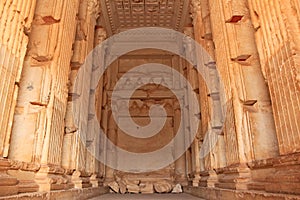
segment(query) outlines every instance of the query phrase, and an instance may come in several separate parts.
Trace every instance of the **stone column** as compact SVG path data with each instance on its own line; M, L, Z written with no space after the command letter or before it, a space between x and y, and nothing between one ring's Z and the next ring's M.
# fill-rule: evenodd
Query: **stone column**
M53 1L39 0L36 5L34 22L29 37L29 42L26 60L20 83L20 94L18 98L17 109L12 135L12 145L17 151L11 151L9 157L26 162L36 162L41 163L41 167L35 179L38 183L41 191L65 188L67 180L61 177L64 171L61 167L61 162L62 144L64 132L64 119L67 103L67 83L70 66L69 65L72 53L72 44L74 40L75 32L76 13L78 9L78 1L69 0L65 1Z
M264 1L252 0L248 0L252 21L255 31L256 44L259 50L259 56L265 80L268 84L271 98L280 155L280 157L269 159L271 164L267 164L259 165L258 162L254 163L253 170L259 170L268 166L269 169L257 174L254 178L253 183L254 188L258 186L263 185L263 189L269 192L274 192L279 191L287 193L299 194L299 167L300 137L300 124L299 120L300 116L300 49L300 2L296 0L287 0L283 1L277 0ZM261 180L267 180L268 184L261 184ZM287 184L284 180L288 180Z
M104 78L104 72L101 78L100 76L100 80L98 84L95 96L96 100L95 107L96 105L95 111L96 109L96 116L98 120L101 129L105 134L104 127L101 126L101 123L103 115L102 115L104 108L103 104L105 96L104 95L104 83L105 85ZM105 30L103 28L99 27L96 29L95 38L95 44L99 45L101 43L107 38L107 34ZM105 176L105 165L104 163L99 161L98 164L98 169L99 167L98 173L98 177L102 179L100 180L103 181ZM102 140L99 142L100 147L98 147L99 151L99 156L107 154L106 153L106 143L107 141ZM105 57L106 59L106 50L106 46L103 50L105 51L101 53L103 65L104 64L106 63ZM102 157L105 158L105 156Z
M262 72L254 36L255 31L250 18L250 14L247 1L237 1L235 0L223 5L225 9L225 19L227 23L230 49L230 56L234 66L239 66L239 72L234 74L236 82L238 95L244 111L243 118L244 129L248 135L244 135L250 142L248 151L251 151L251 159L255 160L259 160L278 156L278 146L276 136L269 92L264 78ZM232 38L236 38L235 42L233 42Z
M104 165L97 160L97 158L99 153L101 153L97 151L104 148L100 148L100 145L104 145L104 141L100 141L99 134L98 130L94 127L100 126L102 107L103 85L103 79L101 76L99 83L97 84L97 88L91 88L90 98L89 102L89 121L87 141L89 144L89 152L87 152L87 158L86 167L88 172L92 174L94 178L93 182L93 186L98 186L99 182L98 178L103 176L103 171L99 171L103 169L103 166L100 170L100 165ZM98 27L96 28L94 45L96 46L102 43L106 38L106 31L102 28ZM93 66L93 71L99 70L98 68L103 66L105 62L105 52L100 52L92 59L97 59L96 63L98 64ZM92 76L92 78L98 79L99 77ZM95 79L91 81L96 81ZM95 86L90 86L93 87Z
M100 125L103 130L104 134L107 134L108 126L107 122L108 114L108 105L105 104L107 98L106 93L103 92L102 103L102 107L101 118ZM107 141L101 141L102 145L103 143L103 151L99 153L102 154L105 162L107 158ZM105 179L106 175L106 167L103 163L101 164L100 165L100 171L102 174L102 178ZM103 80L104 86L105 84L105 80Z
M188 185L187 178L186 157L186 153L185 152L180 158L175 161L175 181L183 185ZM186 108L181 108L178 100L173 100L173 106L174 114L173 112L174 136L179 131L184 131L185 126L183 118L181 122L181 112L185 112ZM185 63L183 59L178 56L173 56L172 59L172 67L176 70L183 74L184 74ZM174 81L173 82L172 88L176 90L183 90L183 84L179 81L180 77L175 76L175 73L173 76ZM183 137L179 143L174 143L174 153L177 154L176 151L181 148L178 147L181 147L182 149L184 144L185 146L185 137ZM183 123L181 126L182 130L179 130L179 127L180 123ZM185 97L180 97L183 98Z
M201 157L205 156L205 158L201 159L202 166L201 179L201 185L206 186L213 187L217 180L214 169L221 167L226 165L225 150L224 146L220 145L224 143L224 136L221 129L221 124L224 119L224 114L222 110L221 104L224 104L224 99L221 97L225 94L220 85L219 75L218 74L215 61L215 52L211 29L210 14L208 6L208 1L204 0L196 0L192 2L192 13L195 36L195 40L203 47L202 52L197 52L197 62L198 66L202 72L202 77L199 76L199 90L201 106L201 111L200 115L202 124L202 131L199 136L202 144L201 148L211 149L209 152L201 150Z
M251 12L251 17L255 31L255 35L256 43L260 50L259 52L261 64L264 72L264 77L268 83L271 95L272 105L274 113L275 123L280 153L282 155L300 152L300 124L299 120L300 116L300 69L300 61L299 57L300 53L300 39L299 35L300 29L299 21L300 16L299 12L299 1L291 0L284 1L274 0L268 2L253 0L248 0Z
M36 0L23 1L19 0L13 0L11 1L1 1L0 4L0 67L1 74L0 87L0 111L1 113L0 122L0 180L1 184L0 189L0 196L11 195L17 194L19 190L17 185L19 182L16 178L7 174L7 171L11 166L10 162L6 159L8 157L9 151L16 151L19 149L11 148L11 133L17 97L19 90L21 73L23 68L25 54L27 50L28 40L28 36L31 27L36 4Z
M218 187L246 189L250 175L245 163L256 159L264 159L276 156L278 151L270 101L268 90L263 78L254 39L254 29L251 23L246 1L234 0L228 1L219 0L215 1L209 1L210 12L215 14L210 17L211 20L213 40L216 48L216 56L217 66L223 77L228 80L224 82L226 91L230 89L231 94L226 92L229 101L227 105L232 105L234 115L235 135L229 135L232 133L225 131L225 137L227 141L227 151L233 150L234 154L238 152L238 160L241 165L237 168L229 168L219 178L219 182ZM230 184L226 183L227 176L235 176L235 184ZM229 146L231 138L236 138L234 143L237 147Z
M200 162L199 141L199 137L196 136L191 146L191 172L192 184L193 186L197 186L199 185L200 175ZM199 75L196 69L190 63L186 62L186 73L187 79L191 85L193 90L197 96L199 100L199 81L198 79ZM186 56L191 56L190 60L192 60L192 61L196 59L196 52L193 52L193 43L191 43L191 39L195 38L194 37L193 27L186 27L184 31L184 33L188 36L186 39L186 47L185 52L186 50ZM188 98L189 111L191 111L195 110L194 105L198 105L200 102L191 102L192 99ZM190 118L189 122L190 124L194 123L192 119ZM191 97L192 94L188 94L188 97ZM201 127L199 123L199 128ZM196 134L199 136L199 133ZM196 130L199 131L201 130Z
M107 130L107 135L109 140L116 145L117 141L117 130L118 128L116 123L113 117L111 109L108 110L108 114L107 123L108 123ZM107 155L107 162L113 164L117 164L118 159L117 158L116 149L115 151L114 147L111 147L107 148L106 157ZM106 166L105 182L106 184L111 182L114 181L115 177L114 176L115 169L112 168L108 166ZM110 105L109 103L108 105Z
M14 0L9 2L2 1L0 4L0 16L1 20L0 27L0 68L2 77L0 83L0 97L1 101L0 110L2 114L0 118L0 157L7 157L8 155L10 136L12 126L13 116L15 109L17 97L19 89L20 78L28 43L28 34L30 30L36 3L36 0L32 0L25 2L18 0Z
M186 164L186 157L185 152L180 158L175 161L175 181L181 184L186 185L187 183ZM181 122L181 113L183 108L180 108L180 105L178 101L175 101L173 108L174 108L174 118L173 116L174 124L174 133L175 135L178 131L182 131L184 130L179 130L179 126ZM183 145L184 145L185 138L182 138L182 143L178 144L174 144L174 149L176 152L176 146ZM182 127L183 129L183 124Z
M92 175L92 181L95 182L93 174L94 172L89 171L91 165L95 165L90 158L93 157L93 152L90 152L90 148L93 143L92 138L94 137L88 134L92 132L93 124L89 121L91 116L89 111L90 103L90 96L93 96L94 91L89 89L91 84L92 72L93 68L92 64L92 60L89 61L90 65L83 65L86 60L87 55L94 49L94 32L99 11L99 6L97 2L91 0L81 2L79 6L76 35L74 45L74 51L71 63L71 71L69 93L69 105L66 116L66 131L64 143L65 153L63 156L64 160L71 160L72 166L68 163L64 163L64 167L69 170L76 170L72 176L72 181L75 185L76 188L91 187L90 178ZM67 151L74 150L71 154ZM73 124L76 120L77 124Z
M0 197L3 196L13 195L18 194L19 190L18 183L20 182L17 180L18 179L7 174L7 169L8 171L11 167L11 165L7 159L0 158L0 179L1 183L0 190Z

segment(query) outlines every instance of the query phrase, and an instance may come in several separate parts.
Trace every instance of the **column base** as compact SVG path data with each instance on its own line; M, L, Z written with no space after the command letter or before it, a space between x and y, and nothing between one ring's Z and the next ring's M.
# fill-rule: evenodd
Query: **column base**
M10 167L10 164L8 160L4 159L0 159L0 196L2 196L13 195L18 194L19 190L18 183L20 182L16 179L18 178L13 177L8 174L7 175L7 171Z
M18 194L19 190L18 184L18 180L15 178L10 176L5 172L1 171L0 174L0 196L5 196Z
M226 189L227 189L247 190L249 182L250 184L251 178L251 170L245 165L239 165L235 167L228 167L220 169L217 170L218 177L218 181L215 185L216 187Z
M210 171L206 171L200 172L200 177L199 186L204 187L214 188L216 183L218 182L218 177L215 171L213 170L208 170Z
M10 176L17 178L19 181L18 187L19 189L19 193L37 192L39 191L39 186L35 181L35 172L33 171L29 171L18 169L12 169L7 172Z
M194 187L198 187L199 185L200 180L201 178L199 174L196 174L193 179L192 182L192 186Z
M40 170L36 173L35 178L36 183L39 185L39 190L40 192L44 191L61 190L67 190L73 188L74 185L71 183L67 176L64 175L65 170L59 167L47 166L42 166Z
M90 177L88 175L84 176L84 174L79 171L75 171L72 175L71 180L74 185L75 188L79 189L92 187L92 184L90 182Z
M266 160L256 161L249 163L249 165L252 171L252 180L248 187L248 189L254 190L258 190L275 193L279 192L300 195L300 154L298 153L282 156L275 158L271 158Z
M99 187L103 185L103 183L100 178L99 179L97 174L93 174L90 178L90 180L89 180L92 185L92 187Z

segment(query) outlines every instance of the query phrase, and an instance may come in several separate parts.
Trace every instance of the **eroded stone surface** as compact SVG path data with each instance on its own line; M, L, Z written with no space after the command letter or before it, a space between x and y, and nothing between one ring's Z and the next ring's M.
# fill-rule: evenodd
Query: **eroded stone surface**
M195 188L186 188L191 192L198 195L202 192L204 198L217 199L219 194L233 199L240 195L250 199L253 195L263 199L286 198L270 193L300 194L300 153L300 69L300 2L296 0L220 0L160 1L118 0L110 1L88 0L52 0L5 0L0 2L0 128L0 196L5 196L40 191L32 196L44 198L56 190L66 191L56 196L73 198L90 197L81 194L76 197L76 191L96 191L106 184L116 193L181 193L181 186L191 185ZM191 130L191 122L188 118L183 125L184 136L176 143L171 142L181 124L180 116L183 112L186 119L193 109L189 95L182 96L187 105L181 109L177 98L169 89L155 84L148 84L135 91L127 106L124 98L120 104L111 106L113 89L128 91L141 81L132 77L116 89L116 83L125 73L137 66L145 63L159 63L172 67L187 78L200 103L200 113L196 114L200 121L199 129L192 144L180 158L174 158L179 146L183 145ZM130 45L130 41L141 43L145 35L127 35L126 41L116 41L113 47L105 46L93 65L81 72L85 59L95 46L102 44L106 38L121 31L144 26L169 27L187 35L182 53L197 63L188 63L178 55L160 50L146 49L130 52L114 61L101 78L96 88L91 88L93 73L103 67L109 56L119 56L121 45ZM171 141L170 154L166 155L175 162L156 171L143 173L141 168L132 173L119 171L100 162L95 156L99 154L118 167L127 164L120 162L114 148L106 148L108 140L124 150L136 153L146 153L160 149ZM167 114L166 123L159 133L147 139L141 139L129 136L118 125L120 119L114 120L112 110L129 110L132 120L140 126L145 126L150 123L149 112L150 107L158 104L163 106ZM155 82L164 82L172 89L183 93L185 89L181 81L176 81L174 74L167 76L142 72ZM160 33L153 32L146 37L151 42L178 48L172 36L166 36L164 41L153 41ZM208 155L201 156L200 147L214 145L205 139L219 139ZM194 51L191 38L195 39L211 57ZM99 137L92 134L99 124L108 138L99 142ZM191 198L187 196L140 196L135 197L184 198ZM203 77L198 74L195 67L203 67ZM217 135L207 133L210 128L217 131ZM75 98L80 104L71 105ZM210 92L206 84L214 88ZM199 66L200 59L205 66ZM107 196L113 199L118 196Z
M166 181L161 181L163 182L159 182L154 184L154 188L157 193L168 193L172 191L172 184Z
M154 193L154 188L153 183L149 182L143 182L139 184L140 188L140 192L143 194L150 194Z
M182 187L180 184L176 184L176 186L172 189L172 193L179 194L177 193L182 193L183 192Z
M109 183L108 185L111 190L116 193L119 193L119 188L120 190L119 184L116 182L111 182L113 183Z

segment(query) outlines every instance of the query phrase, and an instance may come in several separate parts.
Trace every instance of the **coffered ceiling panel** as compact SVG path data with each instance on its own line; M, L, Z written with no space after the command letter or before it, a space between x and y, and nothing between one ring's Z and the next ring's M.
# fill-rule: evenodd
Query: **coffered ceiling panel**
M183 27L188 22L189 16L189 8L190 0L101 0L102 12L104 20L105 25L108 30L109 34L114 34L124 30L135 28L144 27L160 27L171 28L175 30L181 31Z

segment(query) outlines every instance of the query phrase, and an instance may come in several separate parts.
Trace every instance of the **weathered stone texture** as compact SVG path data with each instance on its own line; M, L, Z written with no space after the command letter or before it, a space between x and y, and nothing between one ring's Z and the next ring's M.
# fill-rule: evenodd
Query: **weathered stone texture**
M35 16L29 37L30 40L27 53L25 60L24 71L22 74L20 86L20 93L17 104L15 116L9 158L26 162L35 162L43 164L39 174L35 178L40 185L40 190L46 190L64 188L63 184L67 184L67 180L56 175L52 175L47 176L48 173L61 174L65 171L60 169L61 163L61 156L64 130L64 118L67 104L67 78L70 68L70 63L72 52L72 45L75 35L75 18L78 7L78 2L70 1L61 2L59 1L38 1L36 7L35 12ZM53 188L51 183L44 180L53 180Z
M232 96L229 96L228 104L231 105L230 98L233 102L233 111L235 116L236 135L239 154L239 160L243 162L254 159L259 159L271 157L276 155L276 149L277 143L276 139L267 87L263 79L258 58L257 50L255 45L250 45L254 43L254 30L251 26L246 1L230 1L226 2L220 1L218 2L210 2L211 13L219 13L211 16L213 29L213 36L216 47L216 55L217 67L221 69L221 75L223 78L223 69L227 71L228 77L231 82L232 92ZM242 18L238 21L232 20L238 16ZM220 26L216 25L221 21L224 23ZM224 40L228 39L226 43L224 47ZM225 87L228 87L226 82L225 80ZM223 31L219 32L220 27ZM227 73L224 71L224 75Z
M0 25L0 68L1 72L0 91L0 97L1 101L0 110L1 114L0 121L0 156L7 157L8 153L10 136L13 120L14 111L19 88L20 78L22 70L28 42L28 36L33 18L34 10L36 2L35 0L26 1L14 0L0 2L0 16L1 20Z
M10 146L11 130L12 128L16 102L19 90L20 78L23 67L25 54L27 49L28 40L28 36L33 18L36 1L32 0L28 1L11 0L9 1L1 1L0 6L0 70L1 74L0 87L0 110L1 114L0 119L0 183L0 196L7 195L16 194L20 191L22 191L22 187L16 186L19 182L16 177L7 174L7 170L10 169L10 163L2 158L8 156ZM19 185L23 185L21 182Z
M117 0L111 1L87 0L1 0L0 8L0 197L11 199L65 198L84 199L110 190L115 193L149 194L154 193L181 193L183 185L185 191L208 199L298 199L300 192L300 6L299 0L184 0L164 1ZM194 62L189 63L178 55L158 49L142 49L125 54L115 60L104 70L108 60L118 56L124 46L149 42L178 48L177 40L168 34L163 41L155 41L156 36L163 34L155 31L148 35L141 31L138 35L125 34L126 39L114 41L108 45L103 40L123 30L145 26L169 27L185 34L180 52ZM107 145L109 141L124 150L136 153L146 153L158 150L170 142L169 153L163 157L174 162L155 171L145 172L141 169L135 169L135 173L123 172L99 162L96 156L102 156L105 161L119 167L128 164L117 155L116 147ZM130 69L146 63L157 63L166 65L182 74L190 83L192 92L184 96L183 80L175 80L176 74L152 73L146 71L130 74L135 78L142 74L153 82L137 89L130 98L128 106L126 94L142 80L129 77L116 89L116 84ZM165 126L155 135L148 138L132 137L119 127L130 118L141 127L150 124L149 109L156 104L162 105L167 114ZM185 146L194 122L192 113L199 119L199 127L191 146ZM89 54L97 45L105 44L104 48L91 55L88 67L83 66ZM120 116L114 120L113 111L129 110L130 116ZM170 89L180 92L179 98L185 102L184 107L180 107L179 100ZM172 141L177 131L185 131L180 140ZM192 104L191 93L199 100L199 109ZM113 91L120 91L118 103L112 100ZM100 126L107 137L101 141L98 132ZM194 50L193 39L204 48ZM186 152L175 158L182 146L187 148ZM7 197L12 194L38 192L38 193ZM170 88L158 86L157 81L166 83ZM100 71L105 72L99 79L93 75ZM134 163L138 168L142 163L138 160ZM203 153L205 147L212 150ZM135 126L127 129L135 130ZM197 109L200 113L193 113Z
M300 100L299 74L300 52L299 48L300 42L300 23L299 19L300 15L300 2L296 0L278 1L280 0L263 1L249 0L249 4L251 7L252 22L256 30L256 42L259 50L260 58L265 78L269 86L270 90L278 140L281 155L292 153L299 152L300 144L300 124L299 120L300 116Z
M88 142L93 144L88 133L93 131L88 130L89 121L89 110L90 86L92 69L92 65L86 70L80 68L83 64L87 55L94 48L94 31L96 23L96 8L91 7L92 2L86 1L80 1L78 14L78 18L76 22L76 33L73 45L73 53L71 61L71 70L69 78L69 82L68 95L69 93L67 112L65 120L65 132L63 148L66 149L62 156L65 161L71 161L69 162L64 162L63 167L69 170L76 170L76 172L81 173L77 181L77 187L84 187L83 182L88 176L92 176L96 171L95 166L97 166L96 160L91 157L90 152L86 150L86 143ZM95 187L97 184L97 177L93 176L93 180ZM69 153L70 148L74 150L72 154ZM75 98L77 103L73 105ZM82 181L80 179L82 175Z

